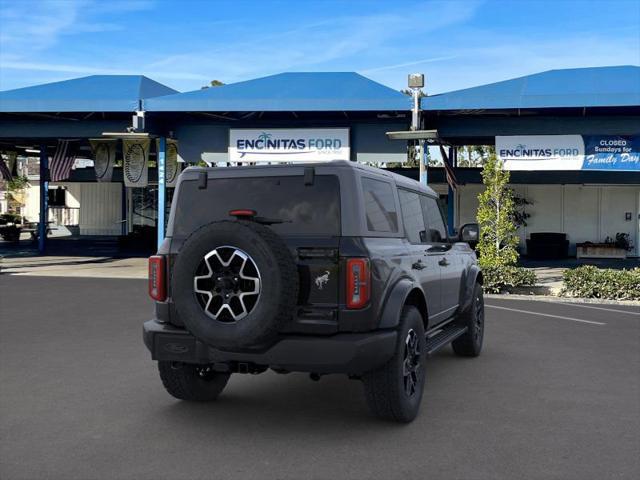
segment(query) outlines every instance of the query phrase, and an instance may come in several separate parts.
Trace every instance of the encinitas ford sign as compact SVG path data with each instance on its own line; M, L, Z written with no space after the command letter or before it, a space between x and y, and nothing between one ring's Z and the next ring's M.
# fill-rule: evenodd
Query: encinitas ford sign
M322 128L320 129L230 129L229 162L311 162L337 160L350 160L349 128Z
M640 171L640 136L582 135L542 135L538 136L496 136L496 154L504 162L505 170L599 170Z
M584 142L581 135L540 135L538 136L496 136L496 153L501 160L503 160L505 169L510 170L580 170L584 159Z

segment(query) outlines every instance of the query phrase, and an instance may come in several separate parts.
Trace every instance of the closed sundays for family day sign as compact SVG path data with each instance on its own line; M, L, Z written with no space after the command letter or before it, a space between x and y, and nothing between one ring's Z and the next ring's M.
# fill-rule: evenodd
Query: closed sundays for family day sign
M496 152L507 170L607 170L640 171L640 136L629 136L593 135L589 136L573 135L541 135L539 136L496 136Z
M229 161L234 162L311 162L350 159L349 128L323 128L321 129L230 129L229 154Z

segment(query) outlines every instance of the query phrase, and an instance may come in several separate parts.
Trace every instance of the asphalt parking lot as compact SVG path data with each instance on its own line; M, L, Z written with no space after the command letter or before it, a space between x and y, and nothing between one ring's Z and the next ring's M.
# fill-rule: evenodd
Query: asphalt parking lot
M564 304L508 299L488 299L485 350L479 359L458 359L448 349L431 360L422 411L411 425L384 424L368 415L360 383L335 375L312 383L304 374L247 376L235 375L216 404L182 404L166 394L141 339L141 323L151 315L151 302L146 299L146 281L136 280L4 276L0 276L0 479L13 479L293 479L398 479L569 479L640 478L640 308L631 306Z

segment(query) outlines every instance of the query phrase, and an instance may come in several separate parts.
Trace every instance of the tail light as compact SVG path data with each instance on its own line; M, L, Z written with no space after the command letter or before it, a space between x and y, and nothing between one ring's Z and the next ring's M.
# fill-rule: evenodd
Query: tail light
M354 309L358 309L363 307L369 302L370 296L370 272L368 259L360 258L352 258L347 260L347 277L346 281L347 291L347 308Z
M160 255L156 255L149 258L149 280L148 289L150 297L155 300L161 302L166 300L165 257Z

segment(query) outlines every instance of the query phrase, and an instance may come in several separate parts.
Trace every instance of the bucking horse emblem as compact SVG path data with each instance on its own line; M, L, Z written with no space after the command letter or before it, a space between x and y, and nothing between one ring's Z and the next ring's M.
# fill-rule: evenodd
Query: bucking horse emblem
M318 289L321 290L323 289L324 285L328 283L329 279L330 272L329 271L325 271L325 273L315 278L315 283Z

